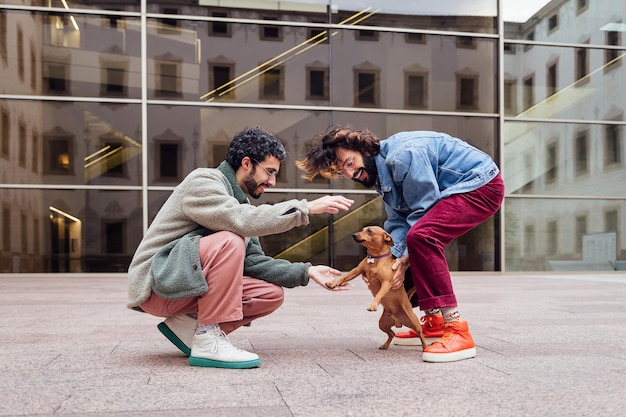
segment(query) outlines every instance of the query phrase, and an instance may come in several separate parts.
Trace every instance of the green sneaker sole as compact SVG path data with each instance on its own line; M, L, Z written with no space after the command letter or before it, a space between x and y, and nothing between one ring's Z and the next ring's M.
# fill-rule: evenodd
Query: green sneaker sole
M260 359L253 360L249 361L229 362L220 361L212 360L204 358L199 358L191 356L189 358L189 365L193 366L208 367L220 368L241 369L245 369L252 368L260 366L261 362Z
M157 326L160 332L171 342L182 352L187 356L190 356L191 352L190 347L186 346L176 335L164 322L160 322Z

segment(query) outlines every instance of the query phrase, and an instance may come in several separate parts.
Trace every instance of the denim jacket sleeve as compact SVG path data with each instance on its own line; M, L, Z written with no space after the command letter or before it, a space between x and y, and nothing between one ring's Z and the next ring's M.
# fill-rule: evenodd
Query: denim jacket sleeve
M392 251L395 256L406 255L406 235L410 227L421 218L440 197L440 193L434 173L431 169L426 150L422 148L408 148L385 160L386 172L391 175L385 177L385 186L381 177L381 187L388 217L384 227L391 235L394 240L395 245Z

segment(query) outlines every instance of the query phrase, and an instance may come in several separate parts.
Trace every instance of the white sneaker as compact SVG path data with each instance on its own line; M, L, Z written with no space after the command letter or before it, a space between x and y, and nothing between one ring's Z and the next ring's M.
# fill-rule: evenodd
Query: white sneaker
M166 318L164 322L159 323L157 326L161 333L166 337L187 356L190 356L191 352L192 339L195 333L197 326L197 320L185 314Z
M193 338L190 358L188 363L192 366L227 368L251 368L260 366L260 360L258 355L238 348L231 344L225 333L221 329L208 330L205 334L195 334Z

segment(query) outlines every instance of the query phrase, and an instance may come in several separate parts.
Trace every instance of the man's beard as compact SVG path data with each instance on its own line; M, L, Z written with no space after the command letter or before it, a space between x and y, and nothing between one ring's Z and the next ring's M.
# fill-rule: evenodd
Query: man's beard
M257 183L254 177L255 170L253 170L249 175L244 178L244 184L246 188L247 194L249 194L252 198L256 199L260 198L260 197L262 193L257 193L255 190L263 183Z
M369 188L373 188L377 182L378 178L378 173L376 163L374 157L369 155L363 155L363 160L364 166L363 168L367 174L367 179L363 181L353 178L353 182L354 181L361 183L364 187ZM354 174L358 174L359 170Z

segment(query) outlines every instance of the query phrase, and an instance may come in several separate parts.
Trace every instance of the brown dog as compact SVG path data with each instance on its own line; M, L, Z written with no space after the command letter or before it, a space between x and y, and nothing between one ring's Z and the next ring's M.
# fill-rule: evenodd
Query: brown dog
M367 226L360 231L352 235L355 241L367 249L368 255L359 264L340 279L326 283L326 287L333 288L362 274L366 279L374 299L367 309L371 311L376 311L379 304L383 306L384 310L379 320L379 328L388 335L388 340L378 349L387 349L395 335L391 327L407 326L418 333L423 347L428 346L421 332L421 326L417 317L414 312L404 287L396 289L391 289L394 272L392 266L394 259L391 255L390 248L394 243L392 237L379 226Z

